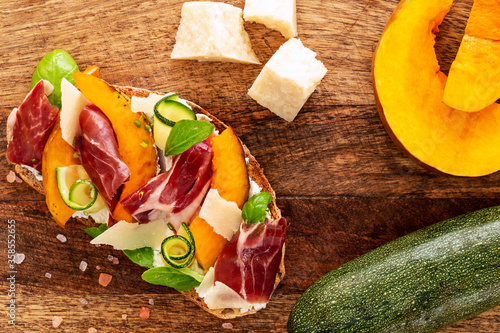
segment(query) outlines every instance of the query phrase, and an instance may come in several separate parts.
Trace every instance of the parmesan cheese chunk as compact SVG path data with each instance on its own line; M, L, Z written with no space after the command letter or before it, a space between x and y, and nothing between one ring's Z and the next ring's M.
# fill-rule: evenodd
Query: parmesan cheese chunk
M299 39L293 38L282 45L266 64L248 92L249 96L259 103L287 121L291 122L296 116L307 100L314 91L316 87L327 72L325 67L319 60L315 59L316 53L305 47L303 45Z
M90 244L105 244L110 245L119 250L132 250L145 247L150 247L154 250L159 250L162 242L167 236L173 235L173 232L169 230L166 223L162 220L157 220L146 224L132 223L124 221L120 221L92 240Z
M297 36L296 9L296 0L246 0L244 10L244 18L246 21L260 23L264 24L267 28L279 31L285 38L289 39Z
M214 228L214 231L228 240L230 240L234 234L239 228L242 218L242 213L235 202L227 201L221 197L216 189L210 189L201 208L199 215L203 219Z
M260 64L259 60L252 49L249 36L244 29L241 9L225 3L204 1L198 1L194 2L185 2L182 8L180 24L176 36L176 43L171 54L171 59L187 59L205 61L224 61L256 64Z
M76 87L67 80L64 77L61 82L61 99L60 124L62 137L68 144L73 145L75 137L81 135L81 130L79 122L79 117L81 112L85 106L91 103Z

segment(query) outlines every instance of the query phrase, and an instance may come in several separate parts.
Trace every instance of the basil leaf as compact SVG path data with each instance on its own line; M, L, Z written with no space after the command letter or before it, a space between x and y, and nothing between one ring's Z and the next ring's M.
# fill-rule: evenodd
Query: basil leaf
M31 85L31 89L42 79L49 81L54 86L54 90L51 95L48 96L49 101L60 109L61 107L61 82L63 78L65 78L74 85L75 83L71 72L79 70L78 66L72 57L66 52L59 49L55 49L43 57L38 64L32 77Z
M188 291L196 287L198 287L203 279L203 275L200 274L188 268L175 268L168 266L164 267L160 267L152 268L146 271L142 275L142 279L147 282L155 285L159 285L171 287L179 291Z
M192 146L203 141L213 133L214 125L206 121L190 120L181 120L176 122L171 131L166 142L165 150L165 156L173 155L177 155L187 150Z
M154 255L153 249L149 247L143 247L145 248L141 248L133 250L123 250L123 251L128 258L133 262L143 267L151 268L153 267Z
M265 221L267 206L272 200L272 196L267 192L262 192L252 196L244 205L242 211L242 218L248 223L264 222Z
M83 229L83 230L93 238L97 237L105 231L107 230L107 224L105 223L103 224L102 224L98 227L94 227Z

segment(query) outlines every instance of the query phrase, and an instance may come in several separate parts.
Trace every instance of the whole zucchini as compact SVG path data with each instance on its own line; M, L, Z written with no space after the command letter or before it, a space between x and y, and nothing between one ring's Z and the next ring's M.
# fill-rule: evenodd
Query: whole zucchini
M457 217L429 226L388 243L343 265L323 276L305 291L294 306L288 320L288 332L431 332L485 311L500 304L500 207L492 207Z

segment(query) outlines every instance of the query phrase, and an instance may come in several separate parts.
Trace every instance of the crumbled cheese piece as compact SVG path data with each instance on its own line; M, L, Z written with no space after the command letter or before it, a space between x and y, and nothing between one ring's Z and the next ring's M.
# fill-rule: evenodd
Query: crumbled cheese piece
M88 265L87 262L83 261L81 261L79 267L79 268L83 273L86 270Z
M131 108L132 112L141 112L145 114L150 122L154 114L154 107L158 101L159 101L164 97L174 94L175 93L170 93L163 95L151 93L146 97L140 97L132 96L131 101Z
M297 36L296 9L296 0L246 0L244 10L244 18L246 21L260 23L264 24L267 28L279 31L287 39L292 38Z
M249 197L250 199L253 195L258 194L262 191L262 188L253 180L249 178L250 187L249 188Z
M290 123L296 116L307 100L314 91L316 87L327 72L325 67L319 60L315 59L316 53L305 47L303 45L299 39L293 38L282 45L266 64L249 90L248 94L261 105L267 108Z
M86 105L90 104L90 102L76 87L67 80L64 77L61 82L61 100L60 123L62 137L68 144L73 145L74 137L81 135L81 130L79 122L79 117L81 112Z
M26 254L20 253L16 253L15 256L15 263L19 265L20 264L24 261L26 256L24 255Z
M51 82L47 80L43 80L44 86L44 94L48 96L51 95L54 90L54 87Z
M226 200L221 197L216 189L210 189L201 208L199 215L202 218L213 227L215 232L229 240L231 239L234 234L238 229L241 222L242 216L241 210L240 210L235 202L231 202Z
M60 234L59 233L56 237L59 241L63 243L67 241L67 239L64 235Z
M100 285L105 287L110 283L112 279L112 275L105 273L101 273L99 277L99 283Z
M93 244L105 244L113 246L115 249L124 250L132 250L144 247L150 247L154 249L159 249L163 240L168 236L173 234L173 232L169 230L166 223L162 220L156 220L146 224L132 223L121 221L117 223L95 238L90 242Z
M242 9L220 2L198 1L184 3L181 13L181 21L177 32L175 45L171 55L171 59L187 59L205 61L224 61L256 64L260 63L251 46L250 39L243 26Z
M52 324L54 328L58 328L61 324L63 321L62 317L58 316L53 316L52 323Z

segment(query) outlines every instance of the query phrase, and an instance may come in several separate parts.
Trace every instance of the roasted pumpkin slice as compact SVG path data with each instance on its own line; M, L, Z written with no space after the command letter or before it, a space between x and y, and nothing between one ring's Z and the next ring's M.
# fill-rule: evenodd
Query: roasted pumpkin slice
M61 167L65 167L71 165L80 164L79 158L75 154L75 150L62 137L59 116L44 149L42 161L42 168L43 186L47 205L56 222L63 228L66 223L75 212L65 204L60 194L57 183L56 174L56 168Z
M436 31L452 4L452 0L402 0L387 24L374 55L372 70L374 88L380 116L389 134L398 145L416 161L432 169L453 175L464 176L482 176L498 171L500 167L500 105L494 104L476 113L469 113L453 109L442 102L445 84L447 79L440 69L434 48Z
M85 74L78 72L74 72L73 75L77 86L86 98L102 110L111 122L117 139L118 146L118 150L123 161L129 167L130 173L130 178L125 183L118 203L112 214L114 219L118 221L123 220L130 222L136 221L129 213L125 211L121 202L122 200L135 191L156 175L157 169L157 161L156 150L152 136L145 126L146 120L142 114L132 112L130 106L130 101L128 97L117 91L102 80L94 76Z
M476 112L494 103L500 96L500 0L475 0L462 42L456 57L451 66L444 92L443 101L451 107L468 112Z

